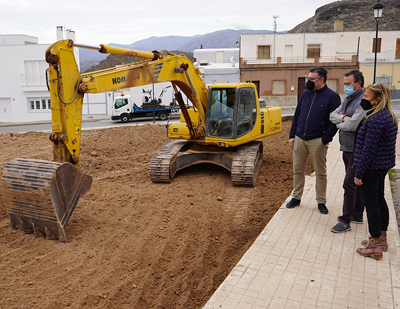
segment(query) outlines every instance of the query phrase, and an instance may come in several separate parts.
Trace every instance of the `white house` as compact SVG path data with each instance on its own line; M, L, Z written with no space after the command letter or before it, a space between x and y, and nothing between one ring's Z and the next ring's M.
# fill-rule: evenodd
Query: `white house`
M45 84L45 70L47 64L44 59L45 52L48 46L38 44L38 38L25 35L0 35L0 67L2 68L0 72L0 122L32 121L39 120L50 120L50 111L49 107L50 97Z
M221 48L219 49L195 49L193 52L194 62L203 74L206 84L209 85L214 83L227 82L235 83L240 82L239 55L239 48Z
M0 35L0 65L1 69L0 74L0 122L27 122L34 121L51 120L50 103L50 96L46 84L45 70L48 66L45 60L45 52L50 44L38 44L38 38L25 35ZM68 30L65 33L62 28L58 26L57 31L57 39L61 39L60 34L69 39L75 39L75 32ZM77 57L79 60L79 52L77 52Z

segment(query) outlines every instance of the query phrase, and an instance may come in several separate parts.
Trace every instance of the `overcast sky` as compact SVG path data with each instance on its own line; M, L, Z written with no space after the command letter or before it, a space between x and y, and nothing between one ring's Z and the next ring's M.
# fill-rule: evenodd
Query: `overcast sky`
M60 1L38 0L0 0L0 35L11 34L23 34L38 37L40 44L56 42L56 26L63 26L67 29L75 30L77 43L95 45L112 43L127 44L153 36L165 36L172 35L187 36L200 35L224 29L234 29L273 30L273 15L278 15L277 22L277 31L289 30L314 15L316 8L335 1L329 0L268 0L250 0L240 1L208 0L192 1L182 0L162 1L158 0L138 1L106 0L87 1L68 0Z

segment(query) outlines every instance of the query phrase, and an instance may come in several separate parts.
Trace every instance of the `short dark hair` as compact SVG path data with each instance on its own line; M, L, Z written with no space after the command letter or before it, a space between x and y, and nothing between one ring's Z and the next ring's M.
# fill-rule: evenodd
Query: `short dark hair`
M308 71L311 73L317 72L315 73L319 74L317 75L325 80L323 81L326 82L327 76L327 70L324 68L320 66L317 66L312 68Z
M349 76L353 76L354 78L355 83L358 83L356 82L361 81L361 87L364 87L364 77L362 72L358 70L351 70L345 73L344 72L344 76L348 77Z

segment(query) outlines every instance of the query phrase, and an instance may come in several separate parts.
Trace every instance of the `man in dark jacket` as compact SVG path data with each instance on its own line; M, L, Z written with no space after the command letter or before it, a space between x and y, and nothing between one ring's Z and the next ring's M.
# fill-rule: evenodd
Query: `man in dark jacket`
M302 94L297 106L294 116L289 137L289 145L293 150L293 154L294 188L292 194L292 199L286 205L287 208L292 208L300 205L301 199L303 193L305 180L305 172L307 165L308 157L311 155L316 175L316 199L320 213L327 214L328 210L326 206L326 194L327 182L326 159L328 145L332 140L337 131L336 125L329 121L329 114L340 106L340 98L338 94L327 87L326 83L327 75L326 69L322 67L314 67L309 70L308 79L306 85L307 89Z
M346 172L343 184L344 193L343 210L343 215L338 217L339 222L330 230L335 233L342 233L351 230L350 222L357 223L363 223L363 215L364 207L362 201L360 188L354 183L355 171L352 162L353 151L357 127L366 114L360 105L361 102L364 97L363 89L364 85L364 78L362 73L358 70L352 70L345 73L343 82L345 93L348 95L337 109L330 114L330 119L336 126L339 130L339 136L340 148Z

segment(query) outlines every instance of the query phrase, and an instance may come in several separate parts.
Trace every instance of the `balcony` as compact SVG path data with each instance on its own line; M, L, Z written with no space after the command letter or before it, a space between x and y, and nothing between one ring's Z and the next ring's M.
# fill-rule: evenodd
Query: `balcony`
M342 56L324 57L319 58L287 57L279 57L267 59L251 58L240 58L240 69L249 68L259 68L266 67L264 68L279 67L285 68L292 67L300 67L305 66L309 67L310 65L315 66L322 65L329 66L352 65L357 65L358 63L357 55L340 55Z

